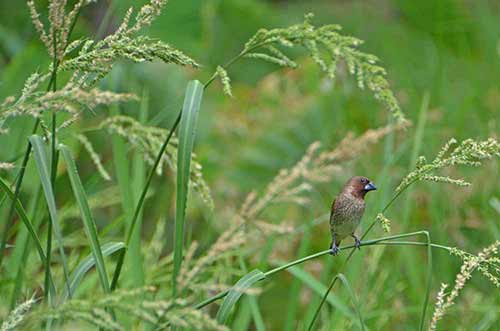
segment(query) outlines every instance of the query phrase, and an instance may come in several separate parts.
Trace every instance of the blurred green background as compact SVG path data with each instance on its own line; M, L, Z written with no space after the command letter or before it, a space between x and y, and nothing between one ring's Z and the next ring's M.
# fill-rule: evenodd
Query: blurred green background
M369 197L365 223L372 219L389 198L394 187L410 168L412 152L433 157L450 137L483 139L498 136L500 113L500 1L397 1L264 1L250 0L212 1L170 0L162 16L149 28L149 34L178 47L203 65L198 71L157 63L139 65L119 64L103 84L107 88L136 93L147 101L147 124L169 128L181 104L186 83L190 79L207 79L214 69L238 53L244 43L259 28L282 27L301 22L305 13L313 12L316 25L331 23L341 24L344 33L366 41L361 49L380 58L403 110L414 125L403 134L391 136L342 170L333 182L315 187L311 204L303 208L275 208L269 218L290 218L297 227L327 213L332 199L346 179L353 174L369 176L381 189ZM191 236L207 246L224 225L224 210L237 209L251 190L260 190L283 168L293 166L313 141L320 141L325 148L334 148L348 132L360 133L388 122L389 116L367 91L358 90L354 79L341 72L334 83L327 80L310 59L296 52L300 68L293 71L250 60L241 61L229 70L235 98L225 97L217 83L205 92L195 149L214 198L217 212L212 213L198 201L188 207L188 225ZM475 252L500 237L500 199L498 162L492 161L477 169L464 169L449 175L463 176L474 185L468 189L443 184L420 183L402 197L386 215L393 221L392 233L428 229L433 241ZM404 248L370 248L355 256L346 273L361 300L368 324L374 330L416 330L422 294L425 288L425 252ZM44 69L50 61L30 21L28 9L23 1L0 1L0 99L17 94L30 73ZM270 330L293 329L310 316L320 297L301 285L298 296L288 297L295 280L289 275L280 275L277 281L268 283L264 292L258 299L265 326ZM473 279L449 314L453 327L442 330L500 330L500 296L498 290L479 275ZM147 201L143 226L144 238L149 237L159 216L173 219L174 180L168 171L166 176L155 178L155 194ZM138 1L121 0L113 2L108 26L98 31L98 26L110 5L110 1L99 1L85 10L74 36L104 34L113 30L127 8ZM323 223L303 237L277 238L270 247L288 247L287 259L327 248L330 241L327 224ZM10 160L22 153L33 120L21 119L12 123L10 136L0 136L0 160ZM461 260L436 251L434 263L433 298L441 282L453 282ZM90 193L103 189L88 155L83 152L78 161L80 172ZM326 284L338 265L324 258L305 266L309 273ZM111 146L104 135L90 132L88 136L98 148L108 170L113 173ZM105 108L96 115L86 114L79 127L83 130L99 123L110 111ZM341 315L332 312L329 323L348 329L351 324ZM121 106L120 111L139 118L139 103ZM420 117L423 130L422 145L415 148L415 129ZM109 210L96 215L98 222L104 227ZM69 191L67 180L58 180L59 192ZM243 312L237 312L234 323L243 323ZM348 301L344 290L337 289L337 295ZM255 262L263 270L270 267L265 262ZM297 308L290 308L290 301L297 301Z

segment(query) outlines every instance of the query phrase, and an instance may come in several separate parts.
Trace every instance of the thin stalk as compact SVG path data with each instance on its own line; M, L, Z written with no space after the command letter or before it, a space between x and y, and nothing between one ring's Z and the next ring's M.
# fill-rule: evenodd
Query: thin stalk
M181 117L181 113L180 111L171 129L160 150L155 160L153 167L150 172L148 176L147 181L142 192L138 203L136 206L133 218L130 226L128 230L125 242L126 246L128 246L130 242L133 232L136 223L146 196L148 189L156 170L160 163L163 155L173 134L178 126L180 122Z
M181 109L174 124L171 129L169 134L158 154L154 165L150 173L150 177L152 177L167 146L173 132L177 129L182 113L182 109ZM134 227L136 223L136 219L144 202L144 199L150 184L150 179L149 176L137 205L134 214L134 218L128 231L127 238L129 238L133 232ZM257 48L262 46L264 42L246 50L243 50L238 54L232 58L221 67L227 69L238 60L245 56L248 53ZM111 286L111 290L115 289L118 281L126 252L127 247L126 247L119 259L113 277L113 282ZM217 76L217 72L214 72L210 78L203 84L205 89L214 81ZM161 325L166 312L164 312L158 319L156 325ZM126 246L128 246L127 241Z
M324 304L334 285L338 277L338 273L332 280L329 285L329 286L326 291L322 298L322 299L318 307L315 312L310 324L309 323L308 331L312 330L312 328L314 325L314 323L318 316L321 309Z
M286 319L283 331L293 331L296 327L296 322L298 318L297 314L299 309L299 301L295 299L299 297L302 284L301 280L295 277L290 286L287 297L288 297L288 302L286 310ZM298 249L298 256L302 256L306 254L310 247L311 241L311 231L305 231L300 241L300 245ZM287 240L291 240L288 237Z
M449 251L453 248L447 246L425 242L399 241L391 241L396 239L423 234L425 231L419 231L415 232L385 237L361 242L361 246L390 245L399 245L406 246L410 245L417 246L428 246L432 248L442 249L448 251ZM328 250L324 250L290 262L265 272L266 278L291 267L317 258L322 256L329 255L331 251L329 248ZM195 309L200 309L226 296L230 291L224 291L213 296L193 306ZM341 251L353 248L356 246L352 244L341 247Z
M308 331L311 331L314 325L314 322L317 318L322 307L326 301L335 283L336 279L340 278L342 282L343 281L349 292L360 321L361 331L365 331L365 328L358 301L355 297L353 291L344 275L339 273L335 275L326 291L322 298L321 302L316 310L311 322L308 328Z
M15 201L17 201L25 174L25 170L31 154L32 147L30 143L28 142L26 149L24 153L23 160L19 171L16 176L14 196L9 209L8 217L5 224L0 245L0 267L2 264L8 233L9 228L11 227L15 210ZM54 69L51 75L46 91L50 91L55 81L55 77L54 73L61 62L57 61L55 63ZM81 5L76 14L68 32L68 40L69 40L80 14L82 8ZM35 134L40 124L40 120L41 119L37 118L34 124L31 134ZM67 43L64 47L65 50L67 48L68 44Z
M176 131L181 119L182 112L182 108L181 108L174 123L171 128L157 155L152 168L151 168L145 184L135 208L133 217L129 227L127 230L125 240L125 248L122 253L118 258L117 266L116 266L111 285L111 291L113 291L117 286L126 253L141 210L144 204L147 193L155 173L161 161L161 159L167 147L174 132ZM241 51L240 53L229 60L223 67L225 69L229 68L234 63L248 53L261 45L256 45L256 46L245 51ZM218 73L214 73L203 85L205 90L214 81Z
M427 115L429 107L430 95L428 91L424 92L418 113L418 118L415 127L415 133L414 133L409 166L407 171L410 172L416 168L418 157L421 153L422 146L424 142L424 136L427 119ZM410 251L404 251L399 258L402 263L401 268L407 270L408 280L409 283L416 283L425 276L425 270L423 270L413 262ZM399 204L399 208L402 212L400 219L399 218L400 231L404 232L408 230L411 218L410 215L413 209L413 200L411 196L412 189L410 188L405 196L400 199ZM417 287L411 286L407 297L410 299L415 300L420 297L421 293Z
M18 265L17 268L14 286L11 296L9 309L12 310L14 309L17 303L17 299L20 293L24 277L24 273L25 265L22 261L26 261L28 257L30 252L31 242L32 238L29 236L27 236L23 243L22 256ZM33 221L33 227L37 230L41 220L41 217L36 217L38 212L42 205L41 203L42 189L39 187L36 192L33 202L33 205L30 209L29 219ZM18 239L16 239L16 246L18 243L20 244ZM52 284L48 284L49 287Z
M432 245L430 241L429 233L426 231L418 231L416 232L386 237L385 236L385 240L390 240L419 235L424 235L428 241L424 243L428 248L428 258L427 283L426 294L423 305L420 323L420 330L422 331L430 292L430 288L432 273L432 253L431 251ZM353 254L355 250L355 248L351 250L351 251L345 262L342 265L339 270L342 271L345 266ZM372 245L376 244L380 242L380 240L370 240L365 242L362 242L362 244ZM313 325L314 325L317 313L310 323L309 329L310 331ZM336 284L337 278L336 276L332 281L332 286ZM411 184L410 182L404 189L399 192L396 196L398 195ZM372 228L370 227L365 233L365 235ZM392 199L388 205L389 205L396 199ZM439 245L441 248L446 246ZM318 311L321 307L321 304L318 308ZM401 244L398 241L397 244ZM330 292L328 290L327 294ZM327 250L328 252L331 250Z
M11 204L1 243L0 244L0 265L1 267L7 236L8 230L12 224L15 206L15 202L18 198L24 177L26 168L32 149L32 145L28 142L19 173L16 176L17 179L15 188L14 197ZM44 286L46 299L48 299L50 282L50 272L48 272L48 268L50 268L50 259L51 239L52 225L50 221L48 224L48 231L46 257L45 280ZM53 140L52 144L51 165L51 172L52 186L54 186L55 176L55 171L57 168L57 157L55 153L55 123L56 125L55 111L53 111L52 122L52 134ZM56 57L56 39L54 35L54 57L53 66L50 80L46 90L47 92L51 90L56 91L56 85L57 71L60 61ZM68 31L68 36L67 40L69 40L81 12L82 6L80 6L77 11ZM40 124L40 119L37 117L31 134L35 134ZM64 45L64 50L67 48L68 44Z
M19 197L21 185L24 177L26 167L28 162L32 147L30 143L28 143L18 175L16 176L17 178L15 186L14 197L11 202L7 219L3 230L2 239L0 245L0 266L2 265L3 257L8 235L8 231L12 224L15 208L15 202ZM33 134L37 131L39 124L40 119L37 119L33 128L32 133Z
M55 183L57 166L56 145L56 111L52 109L51 150L51 183L52 189L55 195ZM47 243L46 250L47 262L45 266L45 280L44 284L45 292L45 300L50 303L52 298L50 298L50 292L47 290L49 285L50 279L49 280L50 270L51 257L52 243L52 224L49 220L47 230ZM56 49L57 41L57 37L54 30L53 37L53 54L53 68L51 76L52 83L52 91L56 91L57 87L57 47ZM69 282L67 279L66 283L69 291ZM46 323L48 327L51 323Z
M127 231L125 242L125 248L122 252L118 258L117 266L113 275L113 279L110 288L112 292L116 288L124 261L125 255L129 244L132 237L133 232L146 197L148 190L153 178L157 168L172 136L180 122L181 117L181 113L180 111L167 137L161 147L154 164L150 171L146 181L146 183L142 191L134 212L134 214L130 225Z
M115 9L115 5L114 1L110 1L108 8L106 11L104 16L99 25L96 35L96 39L98 40L102 38L105 33L108 26L113 13Z
M44 267L45 271L44 290L44 299L46 302L50 302L51 298L50 299L50 294L48 290L49 288L49 280L51 259L52 241L52 224L49 220L47 228L46 253L46 263Z

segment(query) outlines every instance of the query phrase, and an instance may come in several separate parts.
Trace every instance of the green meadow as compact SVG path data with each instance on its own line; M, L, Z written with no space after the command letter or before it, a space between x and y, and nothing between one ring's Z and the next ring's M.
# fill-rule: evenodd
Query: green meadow
M0 2L0 330L257 330L468 330L500 330L500 144L498 140L500 112L500 3L495 1L431 0L330 1L244 0L212 1L145 0L38 0ZM366 176L379 188L366 196L366 209L357 235L363 240L359 251L349 237L342 242L340 255L330 255L330 204L349 177Z

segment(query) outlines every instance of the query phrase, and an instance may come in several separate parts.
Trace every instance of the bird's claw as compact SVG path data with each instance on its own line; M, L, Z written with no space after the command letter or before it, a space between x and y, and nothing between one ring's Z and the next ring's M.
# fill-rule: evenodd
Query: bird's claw
M361 240L359 240L359 239L355 237L354 240L355 238L355 249L356 247L359 251L360 250L361 244Z
M334 256L338 254L340 252L340 248L336 245L332 244L334 245L331 245L330 250L330 254Z

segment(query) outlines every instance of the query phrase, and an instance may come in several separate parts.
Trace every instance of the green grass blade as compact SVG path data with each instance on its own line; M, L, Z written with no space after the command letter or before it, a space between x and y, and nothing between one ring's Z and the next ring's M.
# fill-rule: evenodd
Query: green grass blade
M231 330L247 330L250 328L250 324L252 320L252 314L251 307L249 301L249 297L245 297L247 298L243 298L237 313L234 318L232 323Z
M345 276L343 274L339 273L337 276L341 281L346 288L352 301L355 310L358 316L361 330L365 331L365 326L361 312L359 302L349 282Z
M297 314L299 307L300 301L296 299L300 296L301 282L298 278L294 278L289 288L288 295L288 301L286 311L286 315L285 324L283 330L286 331L291 331L296 330ZM302 237L298 251L297 256L305 256L310 246L311 240L311 231L307 228Z
M436 247L447 248L444 246L432 244L429 233L428 231L418 231L416 232L406 233L398 235L391 236L384 238L379 239L376 241L382 241L399 239L404 238L421 235L425 237L426 242L423 244L427 246L427 267L426 284L426 288L424 300L422 308L419 326L419 330L423 331L425 323L425 319L430 296L430 292L432 284L432 259L433 261L432 252L432 246Z
M49 278L50 270L50 266L52 262L52 229L53 227L51 222L49 222L47 228L46 254L47 262L45 266L45 280L44 284L45 288L49 287L50 280ZM57 171L57 167L59 152L51 148L51 159L50 157L51 166L50 185L54 190ZM47 292L45 297L46 297L47 302L54 304L54 300L49 296L50 292ZM46 330L49 331L50 329L50 322L48 322ZM55 140L51 139L52 147Z
M9 259L8 269L7 269L10 274L15 274L14 286L10 300L10 310L14 309L18 301L17 300L21 293L25 274L26 265L25 261L27 261L33 246L31 238L28 229L24 226L19 228L16 238L15 246ZM34 229L38 229L42 220L42 192L41 186L38 185L28 207L28 215ZM47 277L49 278L49 289L51 280L48 273Z
M134 215L130 226L127 230L125 242L126 246L130 243L133 233L146 198L149 187L155 174L156 170L160 164L163 155L172 137L180 122L181 118L182 111L180 111L177 117L159 151L157 155L153 166L150 170L145 184L142 191L138 202L136 206L134 211ZM118 282L121 272L124 261L126 250L125 250L119 255L117 264L114 271L111 286L111 292L118 286Z
M51 222L60 253L63 270L66 286L69 291L69 274L66 256L64 250L62 232L57 219L57 211L55 199L51 183L51 176L50 176L48 159L45 147L42 138L37 135L32 135L29 139L33 148L35 163L41 182L48 208ZM70 290L70 296L72 294Z
M322 307L327 300L334 285L339 278L343 284L346 288L352 301L355 310L357 314L359 319L359 323L361 330L365 330L363 319L359 307L359 303L347 279L343 274L339 273L331 281L329 286L324 293L323 297L320 303L316 309L314 315L309 324L308 331L312 330L315 322L317 318Z
M258 302L256 297L254 296L248 296L248 300L254 323L256 331L264 331L266 330L264 321L262 315L260 311Z
M183 253L184 235L185 212L186 208L190 170L191 156L195 139L198 116L203 93L203 86L198 80L188 82L182 112L179 130L179 140L177 160L177 180L176 203L175 228L174 237L174 253L172 283L172 292L174 297L176 296L177 286L176 282L181 266Z
M129 263L134 266L133 281L134 286L145 286L145 280L144 259L142 247L142 234L143 212L141 212L138 220L136 228L133 232L131 240L128 246L130 257ZM132 168L131 170L132 178L130 186L133 197L133 202L130 215L132 220L134 211L133 208L140 199L142 189L145 185L147 172L145 159L140 153L135 153L132 162ZM141 99L138 117L139 122L147 124L148 118L150 99L148 90L144 89L141 95Z
M241 295L255 283L265 278L265 274L261 271L257 269L255 269L241 278L231 289L225 298L220 307L217 313L216 320L221 324L225 323L233 307L235 306Z
M77 170L76 165L70 151L66 146L61 144L59 148L67 167L68 174L75 197L80 210L86 234L90 242L90 247L96 262L96 266L99 276L102 288L107 293L109 292L110 288L102 252L98 237L97 228L89 206L87 197Z
M45 266L46 262L46 256L43 249L42 244L38 236L36 231L27 215L25 210L18 198L14 199L16 195L12 191L7 183L0 177L0 187L7 195L11 200L15 200L14 207L18 214L22 222L26 227L34 243L41 261ZM51 280L49 290L51 292L51 296L55 298L55 290L51 276L49 276Z
M326 283L331 280L332 275L334 275L338 272L333 268L336 263L335 259L328 259L328 258L323 261L323 266L318 278L312 277L319 282L317 283L322 285ZM321 301L323 296L319 294L316 296L312 296L310 299L308 304L305 308L305 312L302 316L303 322L310 321L316 313L317 308ZM342 314L333 314L331 315L333 322L336 319L344 318ZM338 297L339 300L344 298ZM302 270L306 271L304 268Z
M113 135L111 139L113 160L117 182L120 190L122 208L125 216L125 230L131 229L130 242L127 243L127 253L125 264L134 266L134 273L124 274L125 281L135 287L139 287L144 285L144 270L142 253L141 249L142 217L142 208L139 208L139 213L135 217L134 209L141 197L141 192L145 184L145 162L143 156L137 152L133 153L132 167L129 166L130 162L130 156L128 152L129 147L123 138L117 135ZM148 93L144 92L141 97L141 101L139 115L139 122L146 123L147 117L149 100ZM116 105L112 109L112 115L118 115L121 113Z
M327 291L327 287L320 282L307 272L300 268L295 266L286 270L289 272L295 277L300 280L314 292L318 295L322 296ZM356 317L353 313L349 308L340 298L333 294L332 294L327 297L326 301L333 307L334 307L341 313L348 318L353 320Z
M73 272L70 279L70 285L72 292L76 291L84 276L92 267L96 265L94 254L90 254L80 262ZM103 256L110 256L116 252L125 250L125 244L122 242L115 242L104 244L100 249ZM68 299L68 293L65 289L61 297L62 303Z
M424 330L426 313L429 300L432 283L432 249L430 235L426 230L421 233L426 237L427 251L427 264L426 289L425 296L422 309L421 317L419 326L419 330L422 331Z
M262 315L260 311L258 302L256 296L248 296L246 301L243 301L243 304L249 304L250 310L256 331L265 331L265 324ZM242 254L238 257L240 264L241 270L248 274L248 269ZM269 253L264 253L260 260L268 260L269 256ZM274 242L274 239L269 241Z
M14 196L11 200L12 202L10 206L7 218L3 225L0 246L0 266L2 266L4 254L5 249L9 230L12 224L15 206L15 201L19 196L21 188L22 182L24 178L26 167L28 163L32 148L30 143L28 145L19 172L15 180L15 187ZM36 132L38 125L39 120L37 120L34 128L32 133Z
M413 146L412 146L410 163L407 171L410 172L416 167L418 157L422 152L423 147L425 150L424 141L424 136L426 127L429 108L430 97L429 92L425 92L423 96L416 125L415 134L413 138ZM402 208L401 231L406 231L412 228L414 224L410 224L412 213L415 209L414 199L410 193L415 190L411 186L405 195L400 201ZM409 278L409 282L414 284L418 282L423 275L423 270L419 266L415 264L411 255L411 251L403 250L401 259L404 269L408 270L407 275ZM411 286L409 289L409 296L413 299L417 299L420 295L419 288Z

